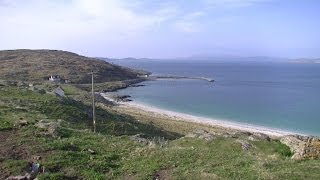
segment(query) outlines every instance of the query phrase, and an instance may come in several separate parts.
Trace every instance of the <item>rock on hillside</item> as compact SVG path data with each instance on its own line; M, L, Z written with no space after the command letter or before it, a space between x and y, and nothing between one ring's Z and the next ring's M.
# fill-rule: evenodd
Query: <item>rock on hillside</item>
M280 141L288 146L294 154L293 153L292 159L319 159L320 157L320 138L309 136L291 135L287 135L289 136L284 136Z
M51 50L7 50L3 51L0 51L0 79L24 81L40 81L47 80L50 75L60 75L63 79L67 79L74 83L87 83L91 82L91 75L89 74L92 70L97 73L95 75L96 82L114 81L130 79L136 78L138 74L143 72L138 72L130 69L111 64L102 60L81 56L77 54L65 51Z

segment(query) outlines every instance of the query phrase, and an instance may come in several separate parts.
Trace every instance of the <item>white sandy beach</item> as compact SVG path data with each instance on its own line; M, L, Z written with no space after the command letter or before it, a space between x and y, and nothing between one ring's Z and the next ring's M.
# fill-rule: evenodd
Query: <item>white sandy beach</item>
M118 103L120 106L132 108L142 111L152 113L156 115L168 117L173 119L187 122L191 122L208 125L211 126L216 126L224 128L229 128L242 131L255 132L263 133L272 136L280 137L286 135L293 134L297 134L297 133L285 131L279 129L275 129L261 126L259 126L248 124L232 122L224 120L213 119L211 118L201 117L183 113L171 111L148 105L142 103L136 102L130 101L132 102L124 102ZM102 94L102 96L106 98L108 100L114 101L113 99L106 94Z

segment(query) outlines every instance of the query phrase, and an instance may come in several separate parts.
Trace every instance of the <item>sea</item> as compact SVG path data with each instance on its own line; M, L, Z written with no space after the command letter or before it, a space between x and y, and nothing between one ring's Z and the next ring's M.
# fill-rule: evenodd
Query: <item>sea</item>
M197 77L205 77L215 79L213 83L204 80L186 79L164 79L152 81L146 81L139 84L144 86L127 88L116 92L121 95L130 95L132 100L138 103L176 112L202 117L231 122L260 126L302 134L320 136L320 64L310 64L283 62L237 61L236 59L232 61L206 60L152 60L148 59L142 60L133 59L131 60L112 60L111 63L133 68L146 70L152 72L153 75L171 75Z

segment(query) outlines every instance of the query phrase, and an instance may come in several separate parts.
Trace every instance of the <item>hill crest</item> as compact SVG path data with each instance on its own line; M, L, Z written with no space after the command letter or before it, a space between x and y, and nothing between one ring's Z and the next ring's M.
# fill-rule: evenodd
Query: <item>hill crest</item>
M91 77L90 72L95 71L95 78L96 82L116 81L136 78L138 74L143 72L138 72L134 70L111 64L102 60L83 56L70 52L58 50L33 50L21 49L19 50L6 50L0 51L0 79L26 81L43 81L48 79L52 75L60 75L63 79L67 79L74 83L87 83L91 82Z

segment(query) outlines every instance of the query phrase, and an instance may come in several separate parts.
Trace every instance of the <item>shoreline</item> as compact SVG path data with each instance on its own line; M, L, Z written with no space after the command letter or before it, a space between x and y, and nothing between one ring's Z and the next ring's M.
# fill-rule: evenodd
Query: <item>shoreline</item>
M281 137L287 135L292 135L297 134L302 135L304 134L277 129L262 126L233 122L229 121L203 117L173 111L159 108L154 106L145 104L140 102L131 101L129 102L116 102L120 107L127 108L132 108L138 111L142 111L148 113L152 116L159 116L171 119L173 120L187 122L200 124L213 127L220 127L220 128L236 130L241 131L245 131L255 133L261 133L276 137ZM105 98L110 101L115 102L107 93L100 94Z

